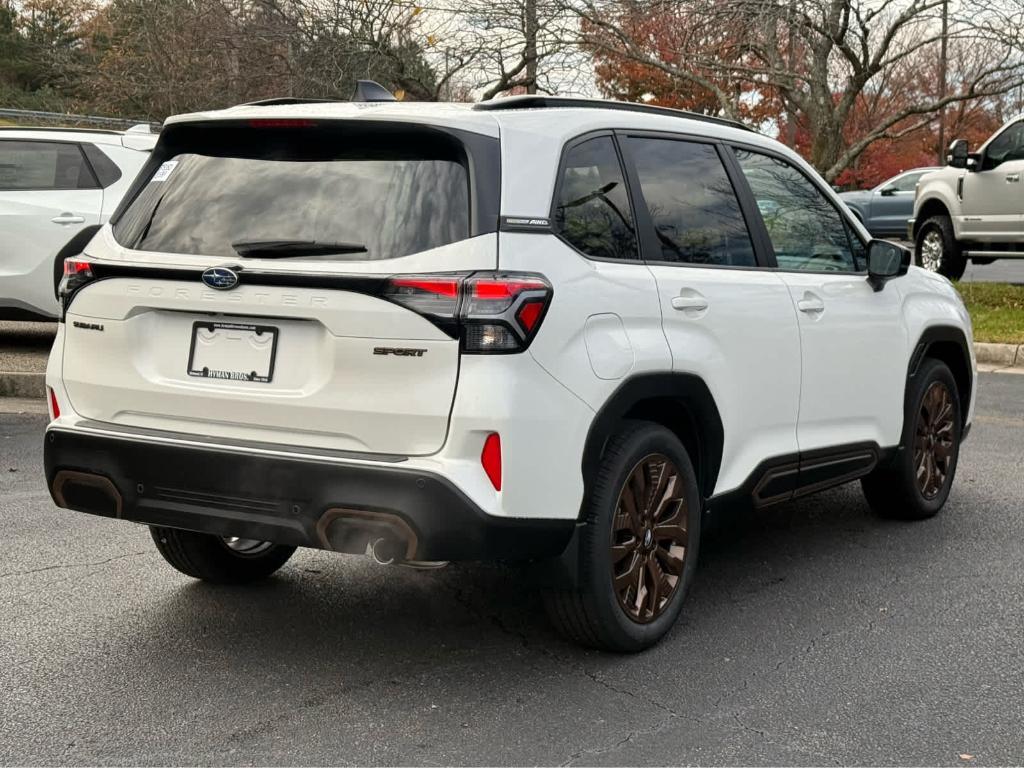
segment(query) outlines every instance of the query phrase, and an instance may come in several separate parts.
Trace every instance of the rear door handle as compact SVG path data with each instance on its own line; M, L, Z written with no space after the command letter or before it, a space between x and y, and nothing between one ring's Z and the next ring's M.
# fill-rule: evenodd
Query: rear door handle
M823 312L825 308L824 302L820 298L813 294L807 292L802 299L797 302L797 306L800 311L806 314L813 315L817 315Z
M709 305L708 300L703 296L699 294L691 294L687 295L682 295L672 298L671 304L674 309L683 311L687 310L694 311L702 311L707 309Z
M1012 174L1007 174L1005 178L1007 183L1020 183L1020 173L1010 173Z
M85 223L85 218L69 212L64 212L50 220L54 223L63 225Z

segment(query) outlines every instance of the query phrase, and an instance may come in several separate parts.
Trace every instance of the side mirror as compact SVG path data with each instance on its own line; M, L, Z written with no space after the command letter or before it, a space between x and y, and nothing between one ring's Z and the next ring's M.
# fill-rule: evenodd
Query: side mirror
M956 168L966 168L969 154L968 151L968 142L964 139L956 139L950 145L947 154L947 164Z
M881 240L872 240L868 246L867 254L869 282L876 292L881 291L888 280L905 275L908 271L911 261L911 251L892 242Z
M886 197L895 195L897 190L894 186L888 186L880 190L879 194Z

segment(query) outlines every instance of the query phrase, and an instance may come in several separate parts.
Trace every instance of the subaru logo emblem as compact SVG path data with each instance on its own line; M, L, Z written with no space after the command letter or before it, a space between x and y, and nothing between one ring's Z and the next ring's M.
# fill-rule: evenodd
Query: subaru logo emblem
M238 283L239 278L237 273L231 269L224 267L216 267L205 270L202 275L202 281L209 287L219 290L228 290L234 288Z

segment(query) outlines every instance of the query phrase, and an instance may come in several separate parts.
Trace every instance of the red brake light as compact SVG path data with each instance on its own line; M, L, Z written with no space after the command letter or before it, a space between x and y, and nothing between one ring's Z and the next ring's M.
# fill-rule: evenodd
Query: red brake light
M485 472L490 480L495 490L500 491L502 487L502 469L500 436L496 433L490 433L485 440L481 455L481 463Z
M469 353L514 353L524 350L537 332L552 296L550 284L538 275L513 273L478 272L469 275L451 274L398 276L388 279L383 296L426 317L454 337L461 336L463 351Z
M316 126L316 121L305 119L281 119L273 118L271 119L250 119L248 125L253 128L294 128L298 127L303 128Z
M68 277L77 275L81 273L91 273L91 262L75 258L68 258L64 260L63 270L63 274Z
M390 284L396 289L411 289L449 298L456 298L459 290L459 281L454 279L408 278L393 278Z
M49 392L49 398L51 410L51 416L54 420L60 417L60 410L54 390L52 388L48 388Z

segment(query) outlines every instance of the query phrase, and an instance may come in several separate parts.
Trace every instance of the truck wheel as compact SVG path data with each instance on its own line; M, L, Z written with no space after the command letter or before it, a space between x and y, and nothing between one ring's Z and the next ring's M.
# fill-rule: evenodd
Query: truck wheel
M951 280L960 280L966 268L966 260L959 245L956 241L952 223L948 216L938 215L927 219L920 228L916 239L915 260L917 265L927 270L939 273Z
M949 368L938 360L926 357L911 382L905 414L903 442L894 458L862 479L862 488L871 509L883 517L911 520L925 519L936 515L947 500L956 471L962 427L962 417L956 382Z
M584 504L586 524L580 528L580 568L578 585L545 593L545 604L553 623L568 639L600 649L617 652L636 652L657 643L676 622L696 569L700 535L701 497L692 464L684 446L670 430L651 422L630 422L610 440Z
M150 532L159 552L169 564L185 575L208 582L228 584L242 584L265 578L280 568L294 553L295 547L235 537L223 537L170 528L151 526Z

